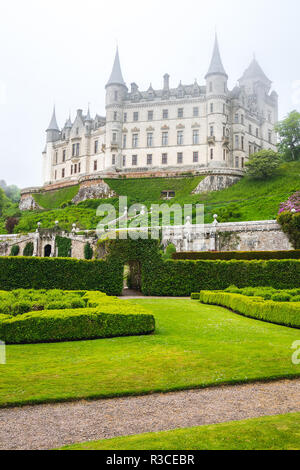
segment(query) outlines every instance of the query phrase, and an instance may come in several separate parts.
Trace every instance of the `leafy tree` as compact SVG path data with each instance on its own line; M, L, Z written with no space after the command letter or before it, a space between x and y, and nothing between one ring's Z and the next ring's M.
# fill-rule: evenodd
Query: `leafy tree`
M251 155L248 162L246 163L247 173L250 177L258 179L267 179L273 176L282 162L282 156L276 152L269 150L263 150Z
M300 113L296 111L292 111L292 112L288 114L287 118L282 121L278 123L275 129L279 136L279 141L278 148L279 152L283 154L284 158L288 161L300 160Z
M4 192L3 189L0 188L0 216L4 215L3 214L3 210L5 206L7 200Z
M20 199L20 189L15 185L13 185L7 186L5 180L0 180L0 188L2 188L8 199L15 203L18 203Z
M18 218L14 217L8 217L6 220L5 228L9 234L12 234L14 230L14 227L18 224L19 220Z

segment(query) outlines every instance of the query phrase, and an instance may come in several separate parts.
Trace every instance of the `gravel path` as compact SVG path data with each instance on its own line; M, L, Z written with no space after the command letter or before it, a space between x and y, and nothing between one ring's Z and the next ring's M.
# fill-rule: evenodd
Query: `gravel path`
M28 406L21 408L0 409L0 449L50 449L73 443L136 434L232 421L271 415L275 415L293 412L300 412L300 379L265 383L261 383L213 388L164 394L155 394L147 396L59 404Z

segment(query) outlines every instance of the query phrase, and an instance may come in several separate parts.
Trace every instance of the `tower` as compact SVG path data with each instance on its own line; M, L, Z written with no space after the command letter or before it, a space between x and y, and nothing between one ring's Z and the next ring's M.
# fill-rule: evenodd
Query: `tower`
M219 167L226 166L228 162L228 147L229 141L227 133L228 131L228 112L226 103L228 92L227 84L228 80L228 76L225 71L221 58L217 36L216 34L212 58L208 71L205 77L206 81L207 122L208 128L208 146L207 165L213 167Z
M46 131L46 145L45 149L43 153L43 176L44 184L50 182L52 179L52 152L54 143L58 141L60 138L61 133L57 123L55 106L54 106L52 117L49 125Z
M105 167L112 168L112 169L121 168L122 152L122 139L123 117L123 101L127 94L128 90L122 75L119 56L118 48L117 48L114 62L112 72L106 87L106 158Z

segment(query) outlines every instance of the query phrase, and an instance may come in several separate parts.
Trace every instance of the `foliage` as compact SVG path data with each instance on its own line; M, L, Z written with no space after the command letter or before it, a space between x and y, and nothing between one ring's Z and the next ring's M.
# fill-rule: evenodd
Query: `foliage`
M24 256L28 257L33 256L34 248L33 242L28 242L25 247L23 251L23 256Z
M7 367L0 367L0 406L11 406L52 402L126 396L195 389L217 385L243 383L300 376L299 366L293 365L291 359L291 345L299 339L299 330L261 322L241 316L220 307L204 305L197 301L172 299L137 299L133 301L121 300L131 307L137 305L144 308L154 316L158 326L154 335L52 344L7 346Z
M19 220L18 218L14 217L9 217L6 219L5 228L8 233L8 234L12 234L14 231L15 226L18 224Z
M287 326L296 328L300 328L300 303L286 303L265 300L259 297L251 297L238 294L234 294L226 292L200 291L200 302L207 304L220 305L218 306L226 307L236 312L245 316L268 322Z
M84 247L84 256L86 260L91 260L93 257L93 250L90 244L91 243L86 243Z
M274 176L282 162L282 157L277 153L271 150L263 150L251 155L247 163L246 162L247 174L254 179L260 179L264 180Z
M19 245L13 245L11 248L10 256L18 256L20 251L20 249Z
M300 212L300 191L297 191L296 193L291 196L288 200L280 205L279 214L280 214L283 212L289 212L296 213Z
M24 312L29 310L22 311L23 315L0 320L0 337L8 344L18 344L77 340L148 334L153 332L155 327L155 322L153 316L144 312L142 308L132 307L115 298L110 298L100 293L97 295L93 294L93 303L97 305L92 308L73 308L51 310L50 303L48 306L49 310L26 313ZM26 307L30 309L30 304L28 301Z
M18 203L20 199L20 189L15 185L13 185L7 186L6 182L3 180L0 181L0 186L4 191L8 199L14 203Z
M291 243L296 250L300 250L300 212L293 213L291 212L283 212L278 215L277 221L282 227L283 232L286 233Z
M88 450L109 451L131 450L135 451L146 450L183 451L232 450L257 450L299 450L300 418L300 413L281 415L211 425L204 425L197 427L159 432L119 437L97 441L90 441L79 444L73 444L66 446L61 450L79 450L84 451Z
M170 243L169 243L166 248L165 251L162 252L162 259L165 261L172 259L173 256L176 252L176 248L174 244Z
M279 136L279 142L278 149L284 156L287 161L300 160L300 113L294 110L282 121L278 123L275 129Z
M0 188L0 216L4 215L3 214L4 207L6 202L6 197L4 192L3 189Z
M71 257L71 250L72 242L70 238L63 237L59 236L56 236L55 241L57 248L57 256L59 257L66 258Z
M218 222L223 223L229 222L230 221L234 219L239 219L241 216L241 212L238 205L236 204L229 204L228 206L221 208L218 212Z
M37 203L41 207L45 209L56 209L60 207L64 204L69 203L77 194L79 189L79 185L76 185L68 187L52 191L49 191L37 194L34 194L34 198Z
M171 257L175 260L241 260L264 260L287 259L300 259L300 250L295 250L291 251L259 251L245 252L241 251L227 252L182 252L174 253Z
M117 261L112 260L110 263L103 261L89 261L72 259L54 258L0 257L0 289L7 290L12 290L21 288L28 289L52 289L75 290L79 289L101 291L111 295L120 295L123 288L123 266Z

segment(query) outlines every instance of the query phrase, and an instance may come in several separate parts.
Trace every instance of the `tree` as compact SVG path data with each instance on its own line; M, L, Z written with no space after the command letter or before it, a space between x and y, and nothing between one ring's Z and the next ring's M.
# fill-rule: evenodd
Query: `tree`
M266 179L272 177L276 172L278 168L282 162L282 156L276 152L269 150L263 150L251 155L248 162L246 163L247 173L250 177L258 179Z
M9 234L12 234L14 230L14 227L18 224L19 220L18 218L14 217L8 217L6 220L5 228Z
M6 203L7 199L3 190L3 189L0 188L0 216L4 215L3 214L3 210Z
M279 140L278 149L282 154L287 161L291 161L300 160L300 113L296 111L292 111L292 112L288 114L287 118L282 121L278 123L275 129L279 136Z

